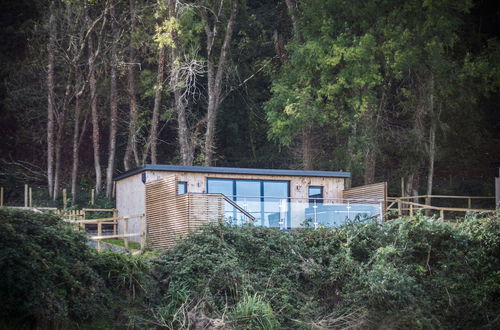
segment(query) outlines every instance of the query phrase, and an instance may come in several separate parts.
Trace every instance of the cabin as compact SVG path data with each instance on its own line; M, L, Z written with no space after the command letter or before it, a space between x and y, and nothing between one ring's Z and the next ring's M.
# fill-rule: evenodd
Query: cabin
M349 219L381 216L387 193L386 183L346 189L346 181L352 175L348 172L293 170L164 165L146 165L124 173L115 178L116 190L116 206L119 216L130 216L127 232L146 232L149 243L154 247L168 247L174 244L176 240L201 225L210 221L222 221L236 225L251 223L255 225L289 230L306 226L337 226Z

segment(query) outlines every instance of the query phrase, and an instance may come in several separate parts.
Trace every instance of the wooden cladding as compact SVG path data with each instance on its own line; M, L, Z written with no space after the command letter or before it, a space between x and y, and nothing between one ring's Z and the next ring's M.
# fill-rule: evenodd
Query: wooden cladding
M350 199L359 200L360 203L368 204L372 202L376 202L383 201L385 206L387 199L387 184L388 183L384 182L356 187L344 190L343 193L343 199ZM379 201L373 201L377 199ZM354 203L357 201L351 201Z
M164 178L146 183L146 212L147 234L149 244L154 248L168 248L173 246L180 239L185 236L191 231L195 230L200 226L210 221L216 221L222 218L224 213L224 199L222 195L214 194L194 194L188 193L181 195L177 195L177 180L176 176L169 176Z

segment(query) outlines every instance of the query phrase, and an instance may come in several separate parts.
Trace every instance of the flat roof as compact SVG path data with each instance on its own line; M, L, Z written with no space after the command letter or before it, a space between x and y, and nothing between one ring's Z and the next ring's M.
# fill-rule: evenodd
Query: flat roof
M183 172L211 173L228 174L266 175L273 176L291 176L314 177L328 177L347 178L351 177L351 172L329 171L294 170L280 169L265 169L245 168L223 167L188 166L174 165L158 165L148 164L142 167L127 171L115 177L114 180L117 181L142 172L151 171Z

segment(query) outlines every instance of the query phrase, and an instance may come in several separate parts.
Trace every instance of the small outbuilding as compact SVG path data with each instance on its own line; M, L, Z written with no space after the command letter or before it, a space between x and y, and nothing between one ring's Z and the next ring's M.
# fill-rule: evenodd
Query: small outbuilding
M163 247L171 246L178 238L202 224L211 221L223 221L237 225L249 222L259 226L274 227L286 230L306 225L315 226L332 226L339 225L347 219L380 216L388 192L384 183L349 189L345 189L346 181L352 175L348 172L292 170L164 165L146 165L124 173L116 177L116 206L119 216L133 216L145 214L145 222L131 219L128 228L129 232L147 232L148 241L152 246Z

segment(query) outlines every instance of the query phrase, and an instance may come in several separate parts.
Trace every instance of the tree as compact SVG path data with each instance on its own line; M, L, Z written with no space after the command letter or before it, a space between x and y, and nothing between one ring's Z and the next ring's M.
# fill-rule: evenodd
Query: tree
M233 37L233 32L239 7L239 0L233 0L231 6L229 19L228 18L223 41L218 58L215 57L215 44L219 31L219 22L222 20L220 16L224 6L224 1L220 0L217 7L208 8L204 0L201 0L201 12L206 38L207 82L208 103L207 108L207 116L205 136L205 148L204 153L206 166L212 166L215 147L216 125L217 113L221 104L226 96L223 92L223 79L226 72L229 60L231 41Z

